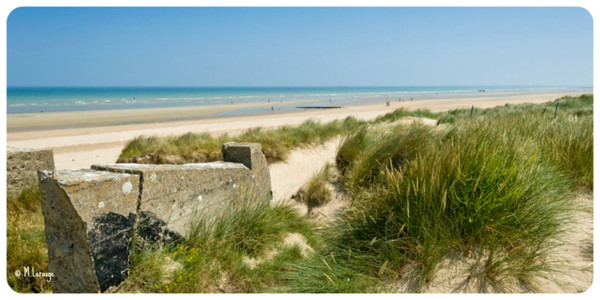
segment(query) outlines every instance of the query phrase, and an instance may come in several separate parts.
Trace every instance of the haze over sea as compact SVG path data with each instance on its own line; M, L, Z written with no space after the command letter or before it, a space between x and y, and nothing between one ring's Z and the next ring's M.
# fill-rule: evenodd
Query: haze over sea
M7 92L7 114L125 109L156 108L211 105L269 102L284 110L294 109L298 101L306 100L311 101L310 105L332 105L343 106L355 104L375 104L385 100L394 101L414 99L414 100L436 98L473 97L494 94L500 96L505 94L560 91L577 92L592 91L587 87L558 87L492 86L409 86L387 87L351 87L340 86L336 87L8 87ZM271 109L267 108L249 108L232 112L234 113L248 113Z

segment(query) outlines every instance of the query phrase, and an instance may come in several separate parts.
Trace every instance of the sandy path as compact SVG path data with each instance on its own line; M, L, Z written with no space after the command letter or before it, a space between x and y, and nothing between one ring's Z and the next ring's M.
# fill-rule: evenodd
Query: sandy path
M559 262L558 271L548 278L541 278L537 283L541 292L550 293L580 293L585 291L592 285L593 279L593 229L594 225L593 216L593 194L580 194L573 202L574 212L573 218L566 227L566 232L561 240L562 244L550 253L550 259Z
M246 116L199 120L155 123L103 126L78 128L11 132L10 128L17 117L12 115L7 117L9 131L7 135L7 145L13 147L36 148L50 148L54 150L56 169L68 169L89 168L91 164L114 163L126 142L140 135L151 135L162 136L182 134L189 132L207 132L213 134L227 133L234 134L249 128L261 126L265 128L299 124L309 119L326 122L351 116L361 119L371 119L401 107L410 109L425 108L435 111L469 107L473 105L480 108L490 107L510 103L521 103L525 102L538 103L549 101L560 97L566 94L548 93L541 94L511 95L504 97L493 96L459 99L437 99L406 102L392 102L390 108L382 104L362 106L351 106L340 109L323 111L305 111L282 114L277 113L254 116ZM62 113L62 117L79 119L96 117L83 112ZM49 113L46 120L34 120L31 124L39 124L39 122L53 122L52 118ZM19 126L28 127L27 123L21 117ZM143 110L144 117L150 118L148 110ZM93 122L101 124L103 116ZM158 116L164 115L163 111Z
M334 161L338 145L341 139L340 138L329 141L323 145L309 148L298 149L291 152L286 162L281 162L270 164L269 169L271 174L271 178L273 194L273 201L277 202L289 199L294 193L298 191L303 184L323 167L326 163Z

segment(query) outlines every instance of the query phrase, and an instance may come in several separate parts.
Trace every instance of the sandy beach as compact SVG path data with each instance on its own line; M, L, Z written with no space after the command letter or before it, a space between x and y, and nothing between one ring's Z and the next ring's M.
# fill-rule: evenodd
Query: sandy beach
M594 294L594 220L594 16L589 4L566 7L406 7L372 6L359 5L296 6L63 6L59 7L23 6L6 10L6 72L4 106L6 151L5 198L6 293L173 294L390 294L476 294L563 293L592 299Z
M569 94L565 93L553 92L551 93L519 94L500 96L491 94L467 98L445 98L399 102L392 101L389 107L385 107L385 99L372 100L381 104L349 106L338 109L297 111L284 113L276 111L266 114L185 120L191 118L197 118L217 112L224 112L249 107L264 107L271 104L265 103L240 104L152 109L26 114L11 114L7 116L7 143L8 147L49 148L54 150L56 169L89 168L91 164L115 162L125 144L131 139L140 135L154 135L161 136L181 134L189 132L208 132L212 134L230 133L234 134L253 127L274 127L298 124L310 119L326 122L351 116L361 119L370 119L402 107L409 109L423 108L438 111L470 107L483 108L507 104L547 102Z

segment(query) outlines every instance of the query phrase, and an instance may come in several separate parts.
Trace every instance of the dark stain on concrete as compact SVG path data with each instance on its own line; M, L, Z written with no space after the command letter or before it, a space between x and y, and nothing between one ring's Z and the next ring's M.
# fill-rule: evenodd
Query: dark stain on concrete
M112 286L117 286L128 277L129 270L129 259L133 232L133 228L135 221L135 214L130 213L128 217L116 213L110 212L95 218L88 236L94 262L94 270L102 293Z
M183 238L181 235L166 228L167 223L157 217L157 215L151 212L147 211L141 211L140 214L137 227L137 235L145 241L153 243L157 242L164 243L175 243L180 242Z

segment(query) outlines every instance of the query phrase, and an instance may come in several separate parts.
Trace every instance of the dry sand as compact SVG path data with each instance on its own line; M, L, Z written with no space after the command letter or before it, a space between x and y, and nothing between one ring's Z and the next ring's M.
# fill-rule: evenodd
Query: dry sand
M310 119L328 121L353 116L360 119L370 119L402 107L411 109L426 108L436 112L456 108L466 108L472 105L482 108L512 103L530 102L535 103L550 101L565 95L564 93L541 93L535 94L505 96L489 95L475 98L422 100L407 102L391 102L390 107L386 107L383 101L377 105L350 106L339 109L318 111L302 111L290 113L272 113L260 115L193 120L160 122L166 119L181 119L215 110L231 111L231 105L208 107L128 110L116 111L48 113L7 116L7 145L14 147L39 148L50 148L54 150L56 169L64 169L88 168L93 164L115 162L126 142L139 135L153 135L162 136L192 132L208 132L212 134L229 133L237 133L252 127L274 127L298 124ZM51 127L57 124L61 127L70 127L87 126L78 128L39 130L45 126ZM118 125L110 125L124 120L141 123ZM245 105L234 105L239 108ZM26 128L36 128L31 131Z
M572 220L564 224L565 233L560 239L559 246L551 250L547 258L553 265L555 270L543 276L532 279L531 286L521 284L515 281L503 281L500 290L488 283L481 283L471 278L469 269L475 261L462 258L447 258L441 263L432 280L424 289L424 293L448 293L452 292L465 293L477 293L488 292L528 293L532 292L545 293L581 293L585 291L592 285L593 279L593 196L589 193L583 193L573 200L575 213ZM409 283L400 281L397 287L397 292L405 292L409 290Z
M271 176L273 195L273 203L285 203L294 209L299 215L309 217L318 222L323 221L326 223L335 219L336 213L344 208L347 204L341 196L335 191L333 186L330 186L332 195L332 199L329 203L310 209L303 203L290 198L302 188L305 183L323 168L326 164L335 162L335 158L341 139L337 138L319 146L301 149L297 149L291 152L288 158L285 162L272 163L269 168Z
M333 163L337 150L340 139L335 139L320 146L296 150L291 152L288 158L285 162L279 162L271 164L269 168L271 174L271 178L273 193L273 201L278 202L287 200L295 193L315 174L327 163Z

